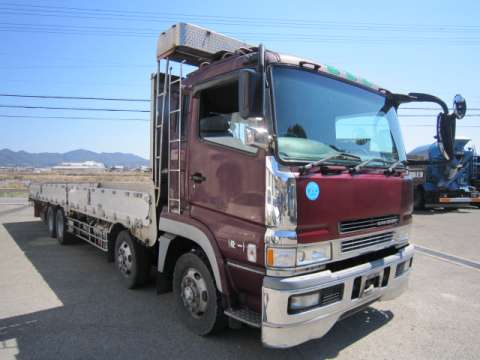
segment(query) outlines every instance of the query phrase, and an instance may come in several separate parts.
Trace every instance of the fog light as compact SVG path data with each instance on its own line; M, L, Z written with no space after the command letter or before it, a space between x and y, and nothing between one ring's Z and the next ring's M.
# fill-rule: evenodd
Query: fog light
M291 296L290 298L289 309L290 311L295 312L304 309L316 306L319 304L320 300L320 294L321 293L317 292L315 293L311 293L311 294Z

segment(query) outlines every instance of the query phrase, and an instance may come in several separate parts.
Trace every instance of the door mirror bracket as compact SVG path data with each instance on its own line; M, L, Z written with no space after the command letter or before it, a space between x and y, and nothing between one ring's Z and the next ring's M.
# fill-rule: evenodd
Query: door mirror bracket
M238 85L239 87L238 92L239 100L238 98L240 116L244 119L252 118L263 117L263 112L262 105L263 101L262 78L260 74L252 69L243 69L240 71Z

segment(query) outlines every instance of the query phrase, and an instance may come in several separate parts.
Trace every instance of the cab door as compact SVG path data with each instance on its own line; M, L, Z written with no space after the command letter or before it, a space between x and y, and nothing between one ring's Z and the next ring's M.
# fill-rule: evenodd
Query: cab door
M196 93L192 98L192 124L189 136L189 149L188 198L191 216L205 224L214 234L225 257L243 262L247 260L247 244L257 244L257 260L254 265L263 265L263 245L264 227L265 207L265 152L260 149L244 145L235 134L234 120L238 115L238 80L230 78L227 82L216 83Z

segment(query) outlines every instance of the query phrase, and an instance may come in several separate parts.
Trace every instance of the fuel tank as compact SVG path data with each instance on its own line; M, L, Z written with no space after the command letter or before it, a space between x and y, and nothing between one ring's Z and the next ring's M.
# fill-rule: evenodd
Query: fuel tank
M297 228L298 239L299 243L310 243L391 228L411 222L411 214L413 210L413 187L411 178L403 175L389 176L380 173L352 174L344 173L333 175L324 175L319 173L298 176L297 181L297 207L298 211Z

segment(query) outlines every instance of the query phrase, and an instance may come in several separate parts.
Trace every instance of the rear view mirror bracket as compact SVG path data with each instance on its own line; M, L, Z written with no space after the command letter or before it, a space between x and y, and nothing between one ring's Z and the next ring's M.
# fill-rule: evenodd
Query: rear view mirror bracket
M453 112L449 113L448 107L444 101L437 97L432 95L421 93L409 93L408 95L400 94L389 94L387 95L390 100L398 106L403 103L420 102L432 102L438 104L443 109L437 116L436 132L436 137L439 149L445 160L450 161L454 160L454 149L456 125L456 120L464 117L466 113L466 100L460 95L456 95L453 104Z
M240 116L245 119L255 117L263 117L262 104L262 95L261 76L254 69L244 69L240 71L238 85L239 87L238 92L239 100L238 98Z

